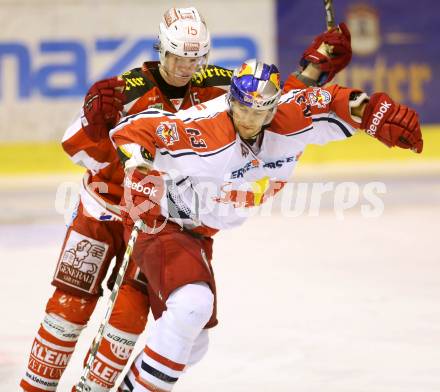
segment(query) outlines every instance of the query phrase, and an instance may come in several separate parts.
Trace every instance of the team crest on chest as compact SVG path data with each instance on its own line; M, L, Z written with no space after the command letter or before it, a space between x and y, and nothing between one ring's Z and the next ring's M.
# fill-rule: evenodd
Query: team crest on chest
M156 133L160 138L166 146L170 146L174 144L175 142L179 141L179 136L177 131L177 127L176 123L172 122L161 122L159 126L157 127L156 132Z
M310 103L311 106L316 106L319 108L325 108L331 101L331 95L328 91L320 89L321 88L316 88L312 90L314 91L308 93L308 99Z

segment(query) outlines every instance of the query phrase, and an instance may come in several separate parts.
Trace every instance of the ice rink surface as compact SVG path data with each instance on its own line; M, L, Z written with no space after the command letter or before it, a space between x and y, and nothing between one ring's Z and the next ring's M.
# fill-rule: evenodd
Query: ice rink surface
M181 392L207 391L212 392L267 392L439 392L440 385L440 176L432 174L423 176L362 178L359 183L382 179L388 192L382 196L386 210L377 218L364 218L358 204L337 218L333 207L331 191L322 203L318 216L305 212L296 217L286 217L278 210L269 217L254 217L243 227L216 235L214 254L214 265L218 287L219 326L212 331L210 350L202 362L182 376L174 391ZM35 179L31 192L19 182L1 181L0 247L2 266L1 298L2 310L0 357L0 392L19 391L18 384L34 335L42 318L45 304L52 291L50 281L64 235L65 227L62 217L55 212L54 196L58 178L47 182ZM59 391L68 392L81 373L81 359L91 341L103 312L105 301L101 301L98 311L80 340L78 350L60 384Z

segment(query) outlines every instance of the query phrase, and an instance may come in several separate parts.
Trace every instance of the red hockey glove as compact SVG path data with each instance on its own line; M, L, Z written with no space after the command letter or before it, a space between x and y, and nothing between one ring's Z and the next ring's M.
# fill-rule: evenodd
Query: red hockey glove
M318 64L323 74L318 81L318 85L321 86L332 80L334 76L348 65L352 56L351 39L351 35L345 23L341 23L339 26L335 27L330 30L319 35L315 38L309 48L306 49L301 58L300 64L304 69L309 63ZM332 51L330 56L328 56L318 51L318 50L322 43L324 43L332 46Z
M160 201L164 194L165 189L164 182L159 172L153 170L147 174L141 173L137 168L130 173L127 173L124 182L124 193L121 202L121 213L123 222L127 226L132 226L137 219L142 219L148 227L154 227L157 220L161 215Z
M368 134L376 138L389 147L397 146L406 149L411 149L417 153L421 153L423 148L423 143L418 114L413 110L404 105L395 103L386 93L376 93L371 96L370 100L365 109L362 119L361 128L365 130Z
M115 77L96 82L89 90L86 95L83 107L83 114L81 118L82 125L85 132L90 139L96 142L108 137L108 132L119 120L122 109L126 99L123 90L126 82Z

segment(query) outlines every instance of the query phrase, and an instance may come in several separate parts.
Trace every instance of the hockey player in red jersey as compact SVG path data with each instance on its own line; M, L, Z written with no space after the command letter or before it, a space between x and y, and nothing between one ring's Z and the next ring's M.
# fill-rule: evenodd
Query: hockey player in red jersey
M86 95L81 115L66 131L62 145L73 161L87 168L82 185L79 205L67 231L52 283L56 288L46 307L46 314L34 340L27 367L20 385L24 391L55 391L72 354L80 334L86 325L102 292L101 285L112 259L116 257L116 267L110 279L111 285L125 249L119 204L123 191L122 184L124 173L119 158L108 137L109 129L115 125L122 115L131 115L150 108L164 109L170 112L188 108L224 94L229 86L232 71L213 65L206 65L211 41L203 19L195 8L172 8L166 12L159 27L159 62L149 62L120 76L95 83ZM111 389L118 375L126 363L138 337L145 327L150 304L146 291L145 279L136 264L131 263L122 286L88 381L91 391L107 391ZM291 76L288 80L288 88L303 87L319 79L328 81L350 61L351 51L349 34L342 25L342 29L324 33L314 41L304 58L304 71ZM316 65L307 67L307 62L314 62L312 53L316 53L322 42L330 43L335 49L332 57L324 55ZM189 30L198 34L188 36L185 32ZM139 152L148 158L147 150Z
M267 201L283 188L305 147L310 144L322 144L348 138L360 128L390 147L400 147L420 153L424 147L417 113L404 105L396 103L386 93L376 93L369 97L362 91L334 85L328 88L313 87L281 94L277 67L250 60L234 71L229 94L173 114L155 110L148 110L122 120L111 133L125 165L126 173L123 206L126 235L132 230L134 220L142 219L148 230L139 234L132 256L147 278L151 309L157 321L147 329L146 347L125 379L121 391L171 391L185 367L193 361L192 353L195 349L199 352L207 349L207 329L216 325L216 288L211 262L213 236L218 230L239 226L251 213L252 209Z

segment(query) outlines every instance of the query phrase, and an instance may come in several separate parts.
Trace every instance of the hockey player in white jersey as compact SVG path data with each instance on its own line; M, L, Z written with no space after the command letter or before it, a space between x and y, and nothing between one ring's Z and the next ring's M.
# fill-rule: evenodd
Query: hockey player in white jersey
M126 171L123 197L125 236L132 230L134 220L142 219L149 229L140 234L132 256L147 278L151 306L156 322L148 328L146 347L119 389L125 391L171 391L185 367L200 358L207 348L207 330L216 325L216 286L211 264L213 236L218 230L239 226L246 219L252 209L267 201L283 188L307 144L322 144L351 137L358 127L390 147L400 147L420 153L424 147L417 112L395 102L386 93L375 93L369 98L364 92L335 85L328 88L310 88L281 94L278 69L251 59L234 72L229 94L189 109L172 114L156 110L148 110L123 119L112 132L112 139L117 147Z
M35 336L20 386L23 390L36 392L57 390L58 382L69 363L79 337L86 325L102 292L102 284L113 257L117 261L112 277L119 267L125 247L122 237L122 228L118 204L123 191L122 184L124 173L118 157L108 137L108 131L119 120L121 110L130 115L152 107L160 107L172 112L203 102L223 94L229 85L232 71L213 65L206 65L210 44L209 33L202 17L194 7L186 8L172 8L166 11L159 26L159 62L146 62L140 67L113 78L97 82L91 87L84 100L83 113L66 131L62 144L64 149L74 162L87 167L87 172L83 178L79 205L68 228L52 282L56 288L47 303L45 316ZM129 357L136 340L146 324L149 300L145 292L145 282L136 265L130 263L114 309L87 381L92 390L101 392L110 390ZM289 77L290 88L328 82L349 63L351 57L350 34L342 23L339 27L319 35L305 52L301 62L306 69ZM332 56L317 54L322 43L330 44L334 48ZM62 361L52 361L52 356L63 357ZM316 63L316 67L306 67L309 62ZM119 91L125 86L124 92Z

